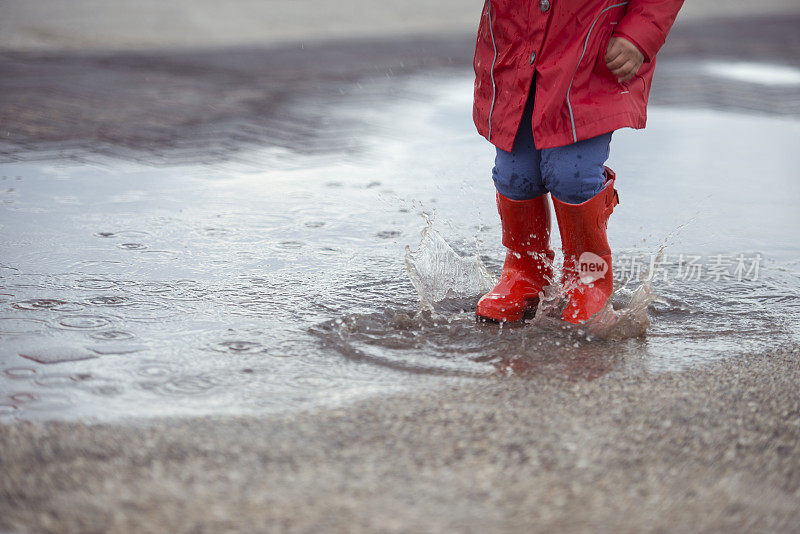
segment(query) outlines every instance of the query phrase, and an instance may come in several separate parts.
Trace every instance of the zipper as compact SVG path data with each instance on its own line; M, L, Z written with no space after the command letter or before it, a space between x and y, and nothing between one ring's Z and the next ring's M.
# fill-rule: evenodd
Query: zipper
M492 21L492 7L491 0L488 0L488 18L490 34L493 46L494 54L490 73L492 84L492 100L488 120L489 124L488 135L487 139L491 142L492 126L492 116L496 98L496 85L494 75L494 71L498 55L495 39L493 34Z
M601 16L609 10L627 5L630 2L626 1L609 6L602 10L596 17L592 23L585 39L583 50L569 85L567 95L566 101L570 117L573 139L573 143L577 143L577 137L574 116L570 100L570 96L573 83L585 55L588 46L588 42L594 27Z

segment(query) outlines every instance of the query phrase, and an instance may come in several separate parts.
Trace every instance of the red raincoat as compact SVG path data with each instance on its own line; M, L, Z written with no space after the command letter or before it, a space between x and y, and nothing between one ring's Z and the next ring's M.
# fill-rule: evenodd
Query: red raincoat
M499 148L510 151L523 113L526 100L535 73L535 98L532 122L534 141L538 149L558 147L607 133L623 127L644 128L646 121L646 108L657 52L663 44L684 0L486 0L480 22L474 59L475 80L473 117L479 133ZM611 35L628 38L645 54L645 62L632 79L620 84L606 66L604 57Z

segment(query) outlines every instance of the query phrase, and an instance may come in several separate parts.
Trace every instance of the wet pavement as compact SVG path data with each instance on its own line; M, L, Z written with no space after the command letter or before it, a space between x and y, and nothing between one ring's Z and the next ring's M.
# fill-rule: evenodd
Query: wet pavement
M0 54L0 418L7 464L16 470L3 489L7 497L26 488L14 524L68 525L68 530L86 530L85 511L59 522L28 508L38 477L59 476L18 471L35 458L17 446L33 439L85 450L88 441L99 438L101 457L130 459L130 451L112 445L126 427L81 425L87 421L178 428L170 439L182 443L196 420L207 436L215 463L230 444L212 429L220 424L235 434L250 418L286 438L261 443L283 450L311 433L353 425L354 451L387 468L402 495L406 486L396 466L370 448L368 437L377 421L408 416L388 398L405 399L420 419L397 433L408 441L414 428L426 432L462 417L445 448L450 459L461 457L452 447L483 434L532 470L530 447L541 452L538 468L563 467L585 485L587 480L563 465L566 456L545 453L587 422L578 409L614 408L598 416L595 431L624 435L619 419L654 392L665 404L652 403L635 444L607 441L619 447L601 462L626 463L624 448L646 457L647 447L659 442L666 455L681 448L669 439L699 440L695 424L680 420L712 403L720 431L697 446L704 454L730 438L748 407L746 390L769 408L769 427L780 443L767 442L759 454L780 451L778 511L750 502L748 513L772 515L779 530L798 514L787 504L797 491L796 472L787 467L798 457L796 347L800 344L799 184L794 180L797 140L800 139L800 42L794 33L798 19L730 20L679 27L660 61L647 131L615 133L610 166L617 170L621 199L608 233L615 251L615 306L624 320L601 335L560 323L557 294L520 327L475 323L473 306L500 268L501 244L489 173L492 148L472 130L470 38L347 44L161 55L49 56ZM511 423L475 419L510 405L546 436L515 437ZM328 447L348 448L332 436L312 437L306 453L317 459ZM587 490L564 490L558 480L543 480L555 492L549 498L575 504ZM752 479L729 466L690 483L728 484L730 475ZM409 444L400 454L438 459L432 443ZM679 427L672 438L653 428L660 408ZM100 461L93 480L117 485L112 465ZM678 484L668 457L650 458L656 471ZM304 481L305 467L283 472L260 489L268 493L281 476ZM661 487L675 508L687 502L678 485ZM758 35L760 46L732 46L730 35ZM333 486L344 472L309 461ZM733 397L734 412L708 397L710 390ZM544 406L544 397L565 400L565 415ZM305 485L282 481L307 497L325 498ZM523 480L486 491L523 492ZM232 453L238 470L257 450ZM451 509L440 526L464 527ZM685 462L714 466L719 459L700 455ZM788 373L783 381L772 355L781 354ZM769 457L757 456L742 469L763 468ZM737 503L749 493L738 486L730 491ZM28 420L69 420L39 427ZM162 418L212 416L180 423ZM225 480L214 480L212 495L225 489ZM574 446L587 451L589 432ZM415 522L406 517L397 530L408 530ZM702 503L714 505L711 494L701 493Z
M102 156L139 161L149 165L210 163L232 159L261 169L263 163L243 155L253 148L278 146L294 152L355 150L360 145L357 134L366 117L329 118L329 107L354 98L368 104L390 101L397 97L396 80L418 72L433 76L466 75L471 69L474 35L463 36L401 38L290 45L274 49L242 48L154 53L65 53L0 52L0 125L0 162L61 160L90 161ZM800 68L800 39L797 35L798 14L784 17L679 21L659 57L659 66L651 97L653 104L800 117L796 84L770 83L770 76L756 70L743 80L714 75L714 63L758 64L794 69Z

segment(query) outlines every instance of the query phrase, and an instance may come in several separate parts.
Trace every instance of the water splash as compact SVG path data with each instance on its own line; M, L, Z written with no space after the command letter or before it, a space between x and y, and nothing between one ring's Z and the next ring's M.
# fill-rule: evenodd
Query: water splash
M617 340L644 336L650 326L650 320L647 312L650 305L654 300L656 296L655 290L651 282L645 280L632 290L624 286L616 290L604 308L583 325L602 339Z
M435 305L447 300L474 298L490 290L495 285L496 280L478 256L461 256L433 226L432 221L423 213L426 223L421 233L420 245L415 252L406 246L405 262L408 275L419 296L420 302L419 312L433 313ZM650 323L647 311L656 296L651 274L646 270L638 280L625 280L615 290L605 307L586 322L573 328L586 332L590 337L618 340L645 335ZM530 327L552 330L574 327L560 319L561 313L567 302L564 288L560 287L557 261L552 283L544 288L534 316L526 323ZM664 243L657 254L662 255L667 247Z
M626 282L617 287L608 300L606 306L582 324L575 325L563 321L560 316L567 303L564 289L558 283L546 286L542 293L534 315L528 322L529 327L552 331L568 329L574 330L584 336L587 341L596 338L608 340L619 340L644 336L651 325L647 310L656 297L655 289L649 279L632 282ZM558 275L554 275L553 280L559 280Z
M460 256L434 228L429 218L425 216L427 224L422 230L420 243L416 252L406 246L405 262L408 275L419 296L421 309L433 309L433 304L449 299L473 297L489 291L497 282L478 256Z

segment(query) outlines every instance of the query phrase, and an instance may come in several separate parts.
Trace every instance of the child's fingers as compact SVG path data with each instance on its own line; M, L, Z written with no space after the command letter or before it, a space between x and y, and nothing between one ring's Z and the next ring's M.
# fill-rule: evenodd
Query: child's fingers
M637 71L632 69L626 74L624 76L618 77L618 81L620 82L624 82L629 80L633 78L636 72Z
M631 79L636 73L641 63L633 49L626 46L627 42L626 40L614 38L610 42L605 55L606 66L615 77L621 82Z
M612 41L607 48L606 53L604 59L607 64L616 59L622 54L623 50L617 42Z
M608 65L609 70L615 75L620 75L627 72L631 68L634 66L634 62L632 60L624 58L622 62L616 63L617 64Z
M619 79L620 81L624 81L631 78L635 73L638 70L636 64L633 60L628 60L622 65L614 69L610 69L613 75Z
M626 55L628 54L621 53L614 58L614 59L610 61L606 61L607 66L612 72L617 69L621 67L632 60Z

